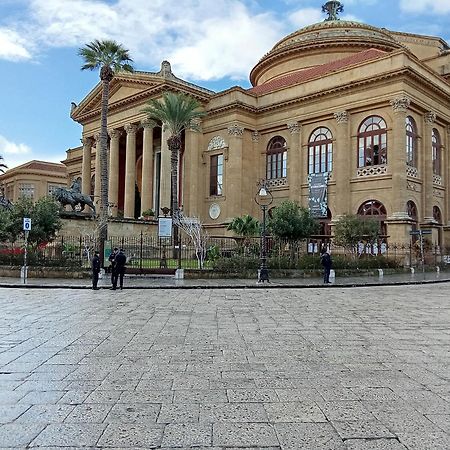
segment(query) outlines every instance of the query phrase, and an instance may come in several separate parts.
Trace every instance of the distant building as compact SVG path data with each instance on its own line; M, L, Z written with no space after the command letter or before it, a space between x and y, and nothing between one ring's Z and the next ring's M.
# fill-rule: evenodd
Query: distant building
M13 203L22 197L32 198L35 201L40 198L51 194L56 187L67 187L67 167L63 164L34 160L8 170L4 174L0 175L0 185L3 189L5 197Z
M260 210L254 200L259 180L265 178L274 197L273 207L288 198L308 207L319 182L327 188L325 202L320 201L322 233L331 233L334 221L345 214L355 214L376 219L391 242L409 242L411 229L427 227L433 229L433 242L450 244L450 47L442 38L392 31L356 22L339 20L337 16L339 2L328 2L329 16L325 21L308 26L285 37L263 56L250 73L251 89L236 87L217 93L177 78L172 72L169 62L163 62L160 72L119 73L111 82L108 123L109 131L109 199L114 216L121 210L125 218L134 218L150 207L157 211L170 205L170 153L166 144L167 134L162 125L147 121L142 109L149 99L158 99L168 90L189 94L201 102L207 114L201 121L201 132L184 132L179 171L179 199L186 216L198 216L216 234L226 234L226 226L234 217L249 213L259 218ZM100 109L102 89L100 83L72 110L71 117L83 126L82 146L68 151L65 163L71 178L82 176L83 192L99 195L100 183L95 174L99 165L95 150L96 138L100 130Z

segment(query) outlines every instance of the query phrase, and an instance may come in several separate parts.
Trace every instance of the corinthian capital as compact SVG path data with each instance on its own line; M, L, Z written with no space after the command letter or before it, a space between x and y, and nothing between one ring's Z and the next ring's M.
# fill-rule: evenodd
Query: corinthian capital
M243 136L244 128L236 124L234 124L230 126L229 125L227 129L230 136L242 137Z
M404 97L397 97L391 100L390 103L395 113L406 113L410 107L411 101L408 97L402 96Z
M108 130L109 137L113 140L114 139L119 139L123 132L117 129L112 129Z
M293 134L299 134L301 131L301 125L298 123L300 122L291 122L287 124L287 127L290 133Z
M134 124L126 124L124 128L127 134L136 134L136 133L138 129L138 125Z
M334 117L337 123L340 124L344 124L348 123L349 119L349 115L347 111L343 110L345 111L342 111L334 113Z
M154 128L158 125L156 121L152 119L147 119L149 118L142 120L140 123L143 128L149 128L153 129Z
M81 140L81 144L82 142L83 146L92 147L92 146L94 143L94 139L91 137L82 137Z

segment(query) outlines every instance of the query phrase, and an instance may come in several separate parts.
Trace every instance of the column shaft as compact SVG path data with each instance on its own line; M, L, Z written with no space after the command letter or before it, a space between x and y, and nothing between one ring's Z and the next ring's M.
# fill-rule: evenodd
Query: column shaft
M89 137L85 137L81 140L83 144L82 165L82 193L87 195L91 195L91 150L93 143L93 139Z
M125 180L125 185L124 218L134 218L135 212L135 194L136 172L136 133L138 128L137 125L131 124L124 127L127 133L126 144Z
M143 135L143 146L142 167L141 200L141 214L150 208L153 208L153 187L154 159L153 136L153 129L156 124L154 122L146 121L142 123L144 128Z
M225 191L227 200L226 215L227 220L243 215L242 204L242 195L243 197L242 181L244 176L243 171L243 137L244 129L237 125L228 126L229 142L229 152L230 156L227 165L227 174Z
M117 217L118 205L119 177L119 140L122 133L121 131L115 129L109 130L110 142L110 151L109 172L108 201L110 205L110 209L112 217Z
M406 204L407 200L406 145L406 130L405 126L406 120L406 110L398 110L394 112L393 130L392 135L393 140L392 144L388 144L388 163L391 167L392 179L392 213L399 218L407 218Z
M96 147L95 154L95 173L94 196L94 203L97 208L100 204L100 200L101 178L101 163L100 159L101 155L101 148L100 133L95 136Z
M291 144L287 156L288 172L287 170L289 190L289 199L301 203L301 185L300 181L301 175L301 169L302 165L301 160L302 155L301 148L301 125L296 122L288 124L288 128L292 136Z

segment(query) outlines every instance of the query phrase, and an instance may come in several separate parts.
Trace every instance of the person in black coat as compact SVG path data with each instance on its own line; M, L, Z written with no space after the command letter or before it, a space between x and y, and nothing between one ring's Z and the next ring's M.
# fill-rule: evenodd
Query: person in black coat
M117 287L117 283L119 279L119 283L120 289L123 289L123 279L125 271L126 260L127 260L126 256L121 248L115 257L115 265L114 272L113 285L112 289L115 290Z
M101 264L98 251L96 251L92 260L92 288L93 290L97 290L99 289L97 285L98 285L99 274L101 269Z
M115 247L111 253L108 259L109 259L111 270L111 282L112 286L114 285L114 281L115 263L115 258L119 251L117 247Z
M330 273L332 265L331 255L327 252L326 248L323 248L321 252L321 262L324 269L324 283L327 284L331 283L329 280Z

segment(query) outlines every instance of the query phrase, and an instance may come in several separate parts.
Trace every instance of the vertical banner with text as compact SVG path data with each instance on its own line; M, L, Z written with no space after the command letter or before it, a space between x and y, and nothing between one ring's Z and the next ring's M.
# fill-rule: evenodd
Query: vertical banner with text
M327 193L328 172L323 172L321 173L309 174L308 178L309 190L309 207L311 215L316 218L327 218L327 210L328 206L327 197L328 191Z

